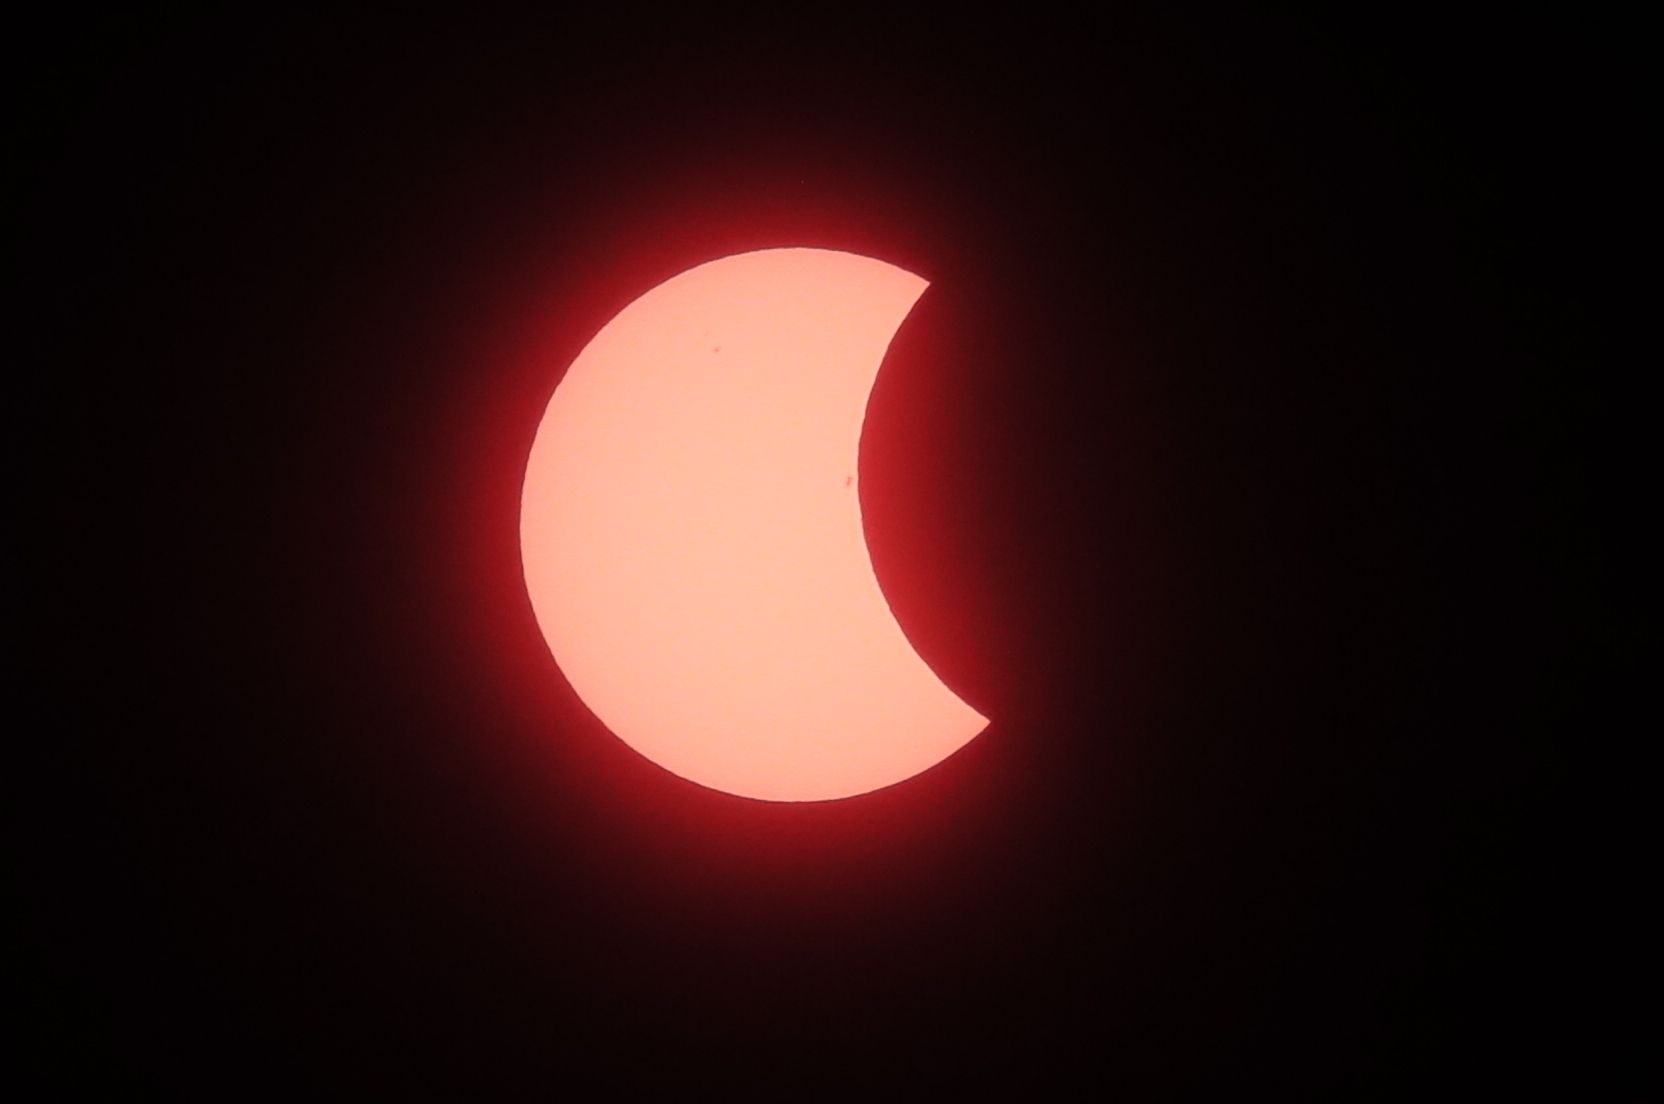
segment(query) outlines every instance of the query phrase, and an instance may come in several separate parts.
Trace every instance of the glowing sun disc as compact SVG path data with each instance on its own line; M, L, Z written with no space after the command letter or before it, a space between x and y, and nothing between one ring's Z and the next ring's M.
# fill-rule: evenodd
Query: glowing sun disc
M583 349L553 393L531 449L522 495L521 544L526 585L538 623L557 663L580 698L611 732L653 762L688 780L724 792L767 800L806 801L849 797L902 781L940 762L980 733L988 722L944 686L908 643L882 595L866 547L859 508L857 457L868 398L889 342L927 284L903 269L866 257L820 249L774 249L721 258L675 276L628 305Z

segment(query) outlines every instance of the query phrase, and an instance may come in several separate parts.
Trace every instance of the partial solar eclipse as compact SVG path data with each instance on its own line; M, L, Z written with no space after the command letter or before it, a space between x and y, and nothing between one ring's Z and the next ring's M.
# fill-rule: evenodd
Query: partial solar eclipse
M868 397L891 339L928 284L916 275L872 258L821 249L793 248L750 252L705 263L669 279L625 307L583 349L555 390L534 439L522 492L521 545L525 578L534 613L555 660L582 701L610 731L652 762L694 783L732 794L773 801L815 801L849 797L900 782L940 762L980 733L988 722L943 685L908 642L882 594L866 547L859 503L857 457Z

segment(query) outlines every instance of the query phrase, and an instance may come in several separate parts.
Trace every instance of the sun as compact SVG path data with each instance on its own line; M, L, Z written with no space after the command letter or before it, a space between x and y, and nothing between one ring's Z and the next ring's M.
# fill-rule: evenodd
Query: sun
M724 792L779 802L845 798L899 782L943 760L978 734L988 722L945 687L913 649L892 614L875 577L862 530L857 459L866 404L891 338L927 285L922 278L880 260L822 249L773 249L726 257L691 269L648 291L613 318L582 351L556 388L531 447L522 497L521 546L528 595L555 661L587 706L617 736L650 760L684 778Z

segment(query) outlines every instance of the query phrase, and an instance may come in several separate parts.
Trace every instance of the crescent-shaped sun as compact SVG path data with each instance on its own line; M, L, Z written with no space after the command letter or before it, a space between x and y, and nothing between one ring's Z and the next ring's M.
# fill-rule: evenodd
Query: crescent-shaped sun
M871 258L821 249L772 249L721 258L676 275L625 307L580 353L554 392L531 449L522 495L521 544L526 585L537 620L556 662L580 698L615 735L653 762L695 784L775 802L846 798L902 781L946 758L981 732L988 722L945 687L910 645L885 601L865 545L857 487L859 438L872 385L893 335L927 285L912 273Z

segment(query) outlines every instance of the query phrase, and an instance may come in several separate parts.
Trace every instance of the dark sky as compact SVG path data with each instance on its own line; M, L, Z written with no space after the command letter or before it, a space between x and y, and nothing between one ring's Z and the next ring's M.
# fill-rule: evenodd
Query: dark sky
M787 1099L845 1092L1036 1091L1072 1080L1104 1093L1251 1090L1336 1099L1398 1098L1436 1084L1484 1093L1576 1076L1561 994L1578 969L1556 940L1578 859L1564 831L1566 743L1618 641L1588 449L1604 403L1589 361L1588 247L1601 220L1601 66L1590 35L1565 26L1417 15L1012 21L794 15L768 27L714 17L502 20L80 17L22 44L20 382L27 580L17 877L37 1066L61 1087L108 1082L185 1099L304 1092L491 1098L588 1090ZM812 244L889 259L932 281L885 362L862 444L862 502L877 572L909 638L993 726L956 757L907 783L848 803L778 807L703 791L640 760L585 711L548 657L518 578L518 486L532 434L563 366L616 310L672 273L732 251Z

